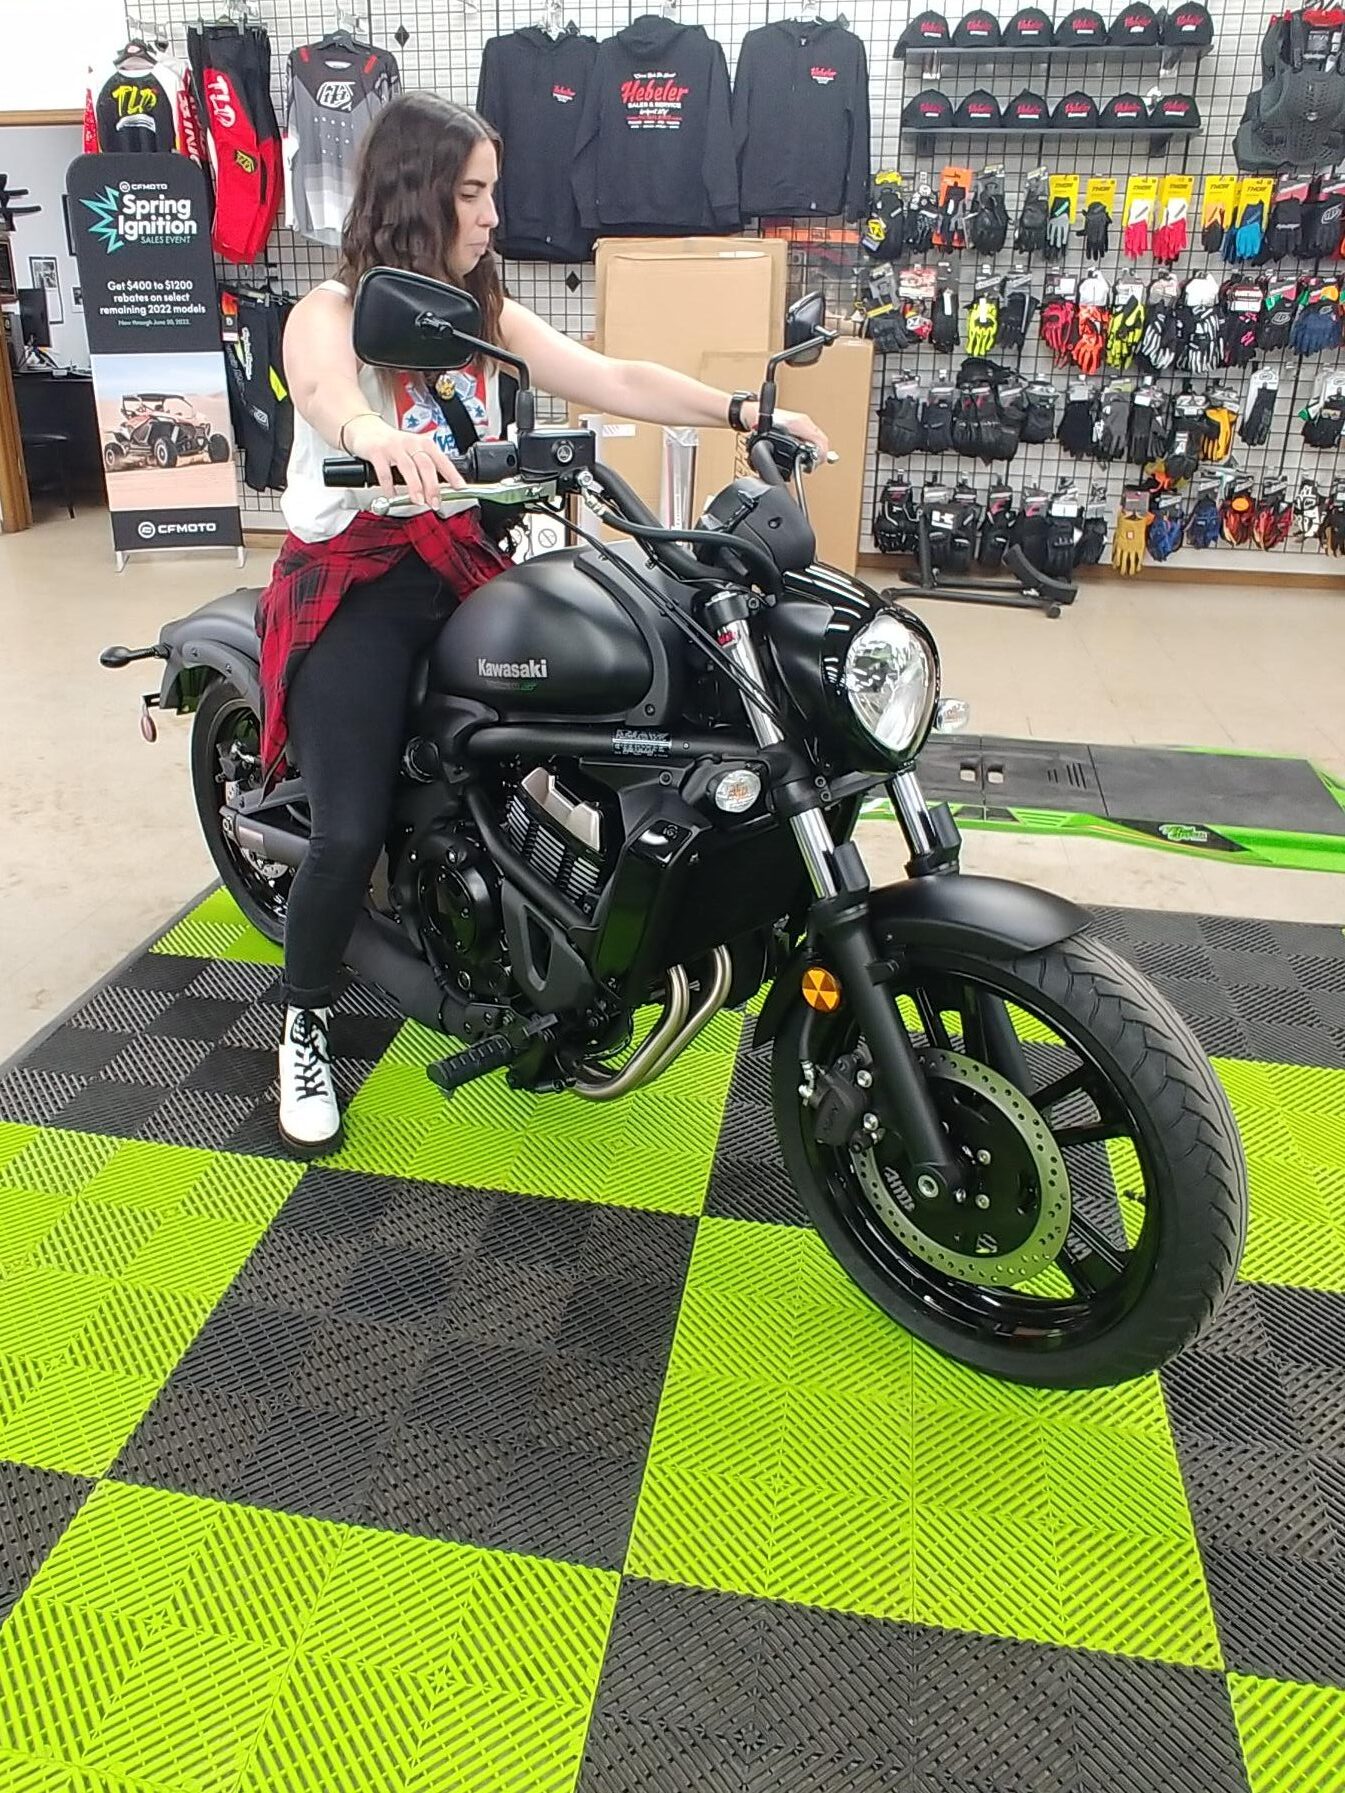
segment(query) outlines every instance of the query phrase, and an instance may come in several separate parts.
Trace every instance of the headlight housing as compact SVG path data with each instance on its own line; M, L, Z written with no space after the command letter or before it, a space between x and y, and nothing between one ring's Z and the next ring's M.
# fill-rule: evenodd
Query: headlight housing
M855 635L846 654L841 683L851 710L863 733L893 761L900 762L914 752L929 731L938 690L937 667L933 650L926 640L897 615L879 614Z

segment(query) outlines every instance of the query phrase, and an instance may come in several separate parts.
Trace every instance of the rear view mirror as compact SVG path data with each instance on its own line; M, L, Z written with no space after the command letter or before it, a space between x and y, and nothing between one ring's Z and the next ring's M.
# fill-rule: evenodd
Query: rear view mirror
M353 339L356 356L371 366L433 372L466 366L476 354L484 322L477 302L469 293L421 274L381 267L370 270L361 278L354 301Z
M827 309L825 294L819 290L801 298L788 308L785 321L785 351L799 348L812 341L825 331ZM817 348L803 356L790 356L790 364L796 367L814 365L820 358L823 349L821 343Z

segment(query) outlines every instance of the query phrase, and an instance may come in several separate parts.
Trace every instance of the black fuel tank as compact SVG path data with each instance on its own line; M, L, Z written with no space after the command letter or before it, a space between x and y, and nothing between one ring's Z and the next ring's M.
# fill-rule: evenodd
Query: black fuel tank
M583 549L552 552L502 573L477 590L449 619L430 652L429 690L471 698L503 711L602 718L623 716L644 700L654 678L654 658L646 634L621 602L580 561Z

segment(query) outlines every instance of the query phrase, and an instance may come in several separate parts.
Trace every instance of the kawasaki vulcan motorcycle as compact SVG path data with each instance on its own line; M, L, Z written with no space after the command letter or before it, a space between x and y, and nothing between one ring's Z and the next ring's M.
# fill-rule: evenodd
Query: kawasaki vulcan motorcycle
M412 1017L459 1043L428 1071L446 1095L490 1072L559 1100L613 1101L663 1075L718 1012L770 988L753 1030L753 1049L772 1048L772 1115L787 1172L818 1234L854 1282L892 1318L954 1358L1006 1379L1064 1388L1114 1383L1153 1370L1199 1335L1234 1280L1246 1232L1246 1173L1230 1109L1201 1048L1178 1016L1131 966L1090 935L1087 914L1052 894L959 873L959 837L948 808L923 800L914 765L931 731L952 720L930 631L895 599L818 564L802 491L814 452L773 426L778 365L815 360L830 342L819 295L791 309L784 351L769 363L747 477L733 479L693 529L668 529L598 456L592 433L540 426L526 365L480 340L481 317L467 294L417 276L376 269L356 294L355 347L366 363L437 372L486 352L519 375L516 439L477 447L457 464L481 500L571 515L574 545L511 567L454 612L419 670L387 852L346 959ZM260 762L255 592L234 592L165 627L154 648L108 650L105 664L159 657L163 682L145 705L194 714L191 767L200 819L223 880L255 927L277 940L308 832L303 770L274 783ZM906 882L873 889L852 834L864 802L888 804L910 850ZM361 487L369 509L397 516L408 500L377 494L365 462L329 461L328 483Z

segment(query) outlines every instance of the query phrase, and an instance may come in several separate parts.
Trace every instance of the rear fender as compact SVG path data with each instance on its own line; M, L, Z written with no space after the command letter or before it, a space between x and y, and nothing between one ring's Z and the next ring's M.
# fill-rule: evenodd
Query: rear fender
M260 674L257 663L234 648L207 637L182 643L171 651L166 663L158 702L161 710L188 713L194 712L213 673L222 676L250 702L259 717L261 712Z
M870 920L881 950L942 948L1001 962L1041 950L1085 930L1091 924L1087 912L1055 894L1006 880L956 874L916 879L874 890L869 899ZM762 1009L753 1034L754 1046L772 1040L792 1003L799 996L802 973L823 954L805 944L779 974Z

